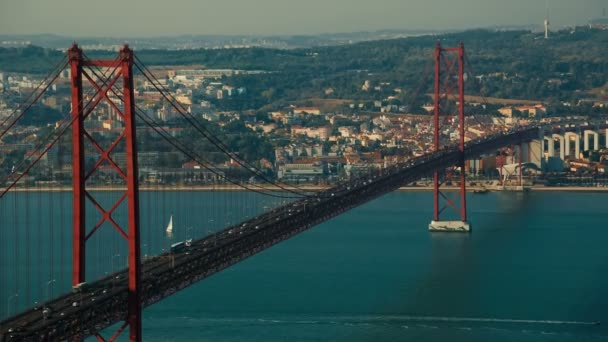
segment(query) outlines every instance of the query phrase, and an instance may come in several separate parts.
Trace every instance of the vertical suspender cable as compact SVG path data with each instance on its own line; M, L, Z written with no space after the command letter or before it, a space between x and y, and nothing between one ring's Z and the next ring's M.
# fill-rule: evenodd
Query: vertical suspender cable
M40 213L40 215L35 215L36 235L37 248L33 249L36 251L35 266L37 270L36 274L37 296L37 302L41 302L41 295L42 269L43 265L41 257L43 247L42 240L49 241L44 239L42 235L42 231L41 227L43 223L41 218L45 210L52 210L49 208L50 202L46 202L49 200L48 196L44 196L42 195L45 194L46 195L49 189L43 189L40 185L37 191L38 195L37 197L36 212ZM47 205L43 207L43 198L44 197L44 201ZM50 170L50 164L49 167Z
M65 238L64 231L71 226L65 222L65 217L70 215L66 212L65 205L65 201L68 197L68 192L62 191L58 193L59 211L58 209L59 223L58 227L59 233L59 264L59 277L58 281L61 288L65 288L65 283L64 270L68 267L66 264L65 254L66 250L65 245ZM51 220L56 220L53 213L51 213ZM53 235L51 244L55 244L55 238Z
M31 258L30 251L31 235L30 237L31 224L30 226L31 221L29 216L30 202L30 192L35 190L35 188L27 188L26 186L25 191L24 216L24 223L25 237L24 242L25 264L25 305L30 305L30 301L31 297L30 288Z
M14 199L13 204L13 214L15 217L15 223L13 226L14 246L14 254L13 263L16 264L20 260L19 255L19 251L21 243L20 234L19 236L21 222L19 218L20 216L18 210L19 207L17 202L19 197L17 191L13 190ZM14 281L15 279L15 291L17 294L20 288L19 284L20 272L19 273L20 267L14 267L15 276ZM18 308L19 296L15 300L15 307ZM19 295L22 296L23 292Z
M0 265L3 269L7 263L8 265L8 259L5 253L7 249L8 241L9 239L6 238L5 233L3 228L0 228ZM5 209L5 202L0 201L0 215L7 223L8 219ZM6 281L0 281L0 296L8 296L8 292L6 288ZM0 317L5 317L5 314L0 314ZM5 278L9 275L5 274ZM0 309L0 312L3 312L2 309Z

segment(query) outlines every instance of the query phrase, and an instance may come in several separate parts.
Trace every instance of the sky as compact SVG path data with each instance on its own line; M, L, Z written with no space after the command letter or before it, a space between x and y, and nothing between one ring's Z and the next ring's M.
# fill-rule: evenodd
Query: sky
M210 34L258 34L262 35L303 34L368 31L387 29L410 29L437 30L536 24L541 26L545 16L545 0L167 0L0 0L0 34L33 34L48 33L79 37L85 36L106 37L150 37L189 34L199 35ZM585 24L588 20L602 15L602 8L608 8L608 0L549 0L551 27L560 27L577 24Z

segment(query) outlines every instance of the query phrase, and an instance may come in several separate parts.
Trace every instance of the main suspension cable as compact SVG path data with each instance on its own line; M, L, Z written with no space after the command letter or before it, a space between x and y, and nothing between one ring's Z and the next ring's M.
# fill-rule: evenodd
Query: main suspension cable
M135 105L136 115L162 137L162 138L166 140L172 145L180 150L184 154L198 163L206 169L219 177L224 178L229 182L240 187L251 191L270 196L281 198L301 198L299 197L274 195L264 192L265 188L256 184L251 184L263 190L256 190L243 185L236 181L229 178L220 172L210 167L211 163L203 158L195 152L188 150L183 143L179 142L168 133L165 128L164 128L154 120L148 117L139 106ZM114 89L112 86L109 90L119 99L124 102L124 99ZM92 73L99 78L99 77L95 70L91 68Z
M148 117L144 114L141 113L141 110L136 110L136 115L147 125L151 128L165 140L182 153L198 163L204 168L219 177L233 184L249 191L268 196L279 198L294 199L298 199L303 197L284 196L273 194L250 188L238 182L227 177L223 174L208 166L207 167L207 162L202 162L192 153L182 146L181 142L173 140L165 128L158 126Z
M193 127L209 141L221 151L227 155L244 168L268 183L289 192L303 196L310 196L309 194L296 191L292 188L300 189L299 187L292 185L287 185L287 187L267 178L260 169L244 160L240 158L235 154L229 151L229 147L224 144L223 142L207 129L190 113L180 104L179 106L175 103L180 103L167 90L163 88L159 81L139 59L136 55L135 57L137 62L135 65L145 78L152 83L152 84L178 113Z
M0 184L5 184L18 170L20 168L38 152L38 156L27 166L25 170L18 175L0 194L0 199L21 180L20 179L28 173L39 161L55 144L73 123L80 116L73 116L71 120L60 130L61 126L50 132L47 138L48 140L59 128L59 134L49 142L43 140L34 151L30 152L19 165L19 168L15 168L7 177L0 182ZM89 101L83 108L83 110L89 106L88 110L83 114L85 118L95 107L89 107L92 102L99 102L101 98L94 100L96 96L101 92L97 89ZM48 145L40 153L41 147L48 143ZM114 68L111 74L114 74L118 66ZM64 124L67 121L63 121Z
M65 53L63 57L57 64L32 92L28 95L24 101L18 105L14 111L9 115L0 123L0 127L6 125L6 126L0 133L0 138L2 138L28 111L42 96L59 76L64 69L68 63L66 60L66 56ZM7 125L7 122L13 117L15 113L23 107L23 105L44 85L44 87L33 99L21 112L14 120ZM49 78L52 79L48 82ZM53 75L52 78L49 77Z

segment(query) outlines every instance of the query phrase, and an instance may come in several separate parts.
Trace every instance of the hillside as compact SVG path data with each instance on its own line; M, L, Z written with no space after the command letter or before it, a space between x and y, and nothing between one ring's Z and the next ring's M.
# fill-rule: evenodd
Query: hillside
M136 53L147 65L204 65L210 68L229 68L274 71L268 74L235 76L230 81L233 86L248 88L246 96L215 104L226 109L257 109L267 105L280 106L291 101L319 98L365 101L379 100L391 94L395 88L402 88L397 101L404 104L425 101L423 94L432 92L432 51L438 39L445 46L455 46L460 40L466 44L468 68L467 94L488 97L530 100L541 100L545 102L572 101L590 96L600 96L599 92L586 93L587 91L604 87L608 78L608 31L577 28L575 32L561 31L548 40L540 39L540 34L523 31L499 31L476 30L437 36L427 36L367 42L349 45L289 50L253 48L248 49L184 50L167 51L159 50L143 50ZM61 52L34 47L18 49L0 49L0 67L2 71L42 73L51 68L61 56ZM362 91L361 86L366 79L373 84L386 83L382 90L373 92ZM94 51L86 53L91 57L112 55L107 52ZM330 88L331 94L324 92Z

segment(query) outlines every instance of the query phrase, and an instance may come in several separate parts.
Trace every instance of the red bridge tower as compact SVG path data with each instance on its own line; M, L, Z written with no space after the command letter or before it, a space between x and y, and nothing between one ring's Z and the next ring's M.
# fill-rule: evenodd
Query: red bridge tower
M442 172L434 170L434 214L433 219L429 226L430 231L459 231L466 232L470 231L470 225L467 221L466 200L464 141L465 126L464 107L464 46L462 42L455 48L442 48L438 41L435 51L435 83L434 106L434 150L439 151L450 143L448 139L442 139L441 126L453 125L458 118L459 145L460 159L456 169ZM458 213L460 220L440 221L440 215L447 207L453 207ZM458 183L459 189L448 194L441 191L441 186L447 183L453 186L453 182Z
M138 170L136 148L134 87L132 67L134 62L133 51L126 45L122 48L117 59L111 60L90 60L84 57L81 49L75 44L68 51L71 71L72 93L73 195L73 261L72 284L76 285L85 282L86 241L104 224L111 225L128 243L128 294L127 300L128 310L124 323L109 340L113 341L127 326L130 331L130 341L142 341L140 292L141 286L139 218ZM102 147L85 128L85 120L103 99L114 109L123 124L123 130L109 147ZM87 191L87 180L105 163L124 181L125 190L112 206L104 208L91 192ZM127 201L127 226L124 230L112 215L125 200ZM111 154L121 142L126 152L126 167L121 167L112 159ZM90 169L85 170L85 140L96 152L97 160ZM94 226L87 230L85 217L88 207L101 213L101 218ZM85 105L83 101L83 80L86 80L96 90L96 94ZM122 99L122 106L116 104L110 99L111 95ZM105 68L109 75L95 73L94 68ZM115 84L122 78L122 89ZM105 341L98 333L98 340Z

